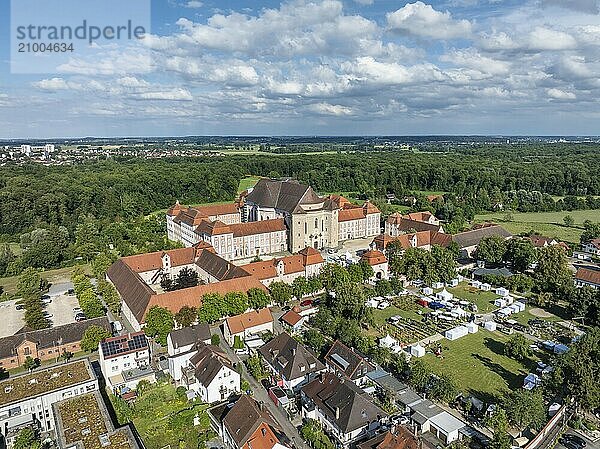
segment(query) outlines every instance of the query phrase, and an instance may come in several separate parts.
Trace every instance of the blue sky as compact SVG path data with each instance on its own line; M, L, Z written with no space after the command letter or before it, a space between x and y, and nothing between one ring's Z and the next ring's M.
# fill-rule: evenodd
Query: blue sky
M151 0L151 32L141 41L122 43L105 42L56 62L45 74L11 74L9 3L5 0L0 5L0 138L105 136L236 135L479 134L531 134L600 135L600 0L341 0Z

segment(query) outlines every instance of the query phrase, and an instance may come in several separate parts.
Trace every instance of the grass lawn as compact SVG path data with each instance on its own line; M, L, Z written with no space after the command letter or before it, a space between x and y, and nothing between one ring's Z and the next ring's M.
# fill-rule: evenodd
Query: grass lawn
M386 324L387 320L393 316L398 315L407 318L412 319L418 322L422 321L422 316L417 313L417 310L404 310L399 308L395 306L391 306L383 310L375 309L373 311L374 318L374 322L378 328Z
M563 320L564 319L554 314L550 311L545 309L546 312L550 312L552 314L548 316L538 316L531 313L532 307L526 307L525 311L516 314L512 314L509 318L515 320L521 324L526 325L530 319L534 319L538 318L547 321L554 321L554 322Z
M262 178L258 176L248 176L248 177L241 179L240 182L238 189L238 193L244 192L243 191L255 186L257 182Z
M82 266L87 274L92 275L90 263L84 265L79 265L63 268L51 270L43 271L40 274L42 278L47 280L51 283L69 281L72 272L76 266ZM4 286L4 291L11 295L16 294L17 284L19 276L13 276L11 277L0 278L0 286Z
M517 212L512 213L512 221L504 221L504 217L508 212L500 212L482 215L478 215L474 218L476 222L493 221L500 224L513 234L525 233L534 230L548 237L553 237L571 243L578 243L581 234L583 230L582 225L585 220L590 220L594 222L600 221L600 210L578 210L576 211L519 213ZM575 221L574 227L568 227L564 225L563 218L567 215L571 215Z
M158 449L168 447L174 448L183 447L193 447L187 444L198 442L196 436L200 432L208 429L209 425L208 417L206 413L207 404L188 402L184 397L182 401L176 394L175 387L170 384L158 384L151 387L136 400L133 413L133 422L147 449ZM193 427L193 419L197 413L200 417L200 426Z
M476 334L470 334L455 341L441 340L443 358L438 358L428 352L423 359L436 373L450 373L460 390L470 393L482 400L490 400L492 395L496 394L505 389L517 389L521 387L524 378L535 364L532 360L527 366L504 355L504 343L510 337L498 332L490 332L480 328Z
M487 313L497 309L492 302L499 297L492 291L481 291L481 290L470 286L465 282L454 288L447 288L447 290L457 298L471 302L477 305L478 311L477 313Z

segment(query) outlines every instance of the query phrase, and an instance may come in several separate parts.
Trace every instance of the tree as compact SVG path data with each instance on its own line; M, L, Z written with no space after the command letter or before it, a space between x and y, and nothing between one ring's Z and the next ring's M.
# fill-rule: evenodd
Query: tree
M111 335L110 331L109 331L103 327L96 325L90 325L85 331L82 337L80 344L81 349L88 352L92 352L98 349L99 343L105 339L110 337Z
M361 266L358 264L351 264L347 269L350 279L350 281L355 283L359 283L363 282L364 278L363 270Z
M338 286L348 283L350 280L350 276L347 270L343 267L337 264L333 264L329 263L322 266L319 276L321 282L323 287L328 291L337 291Z
M241 314L245 312L248 308L248 298L245 292L229 292L225 295L224 299L226 311L226 315L233 316Z
M112 283L103 280L99 280L97 286L98 291L102 298L102 299L106 304L111 312L116 315L120 314L121 308L121 300L119 295Z
M175 320L180 327L187 327L191 326L198 317L198 311L192 307L188 306L183 306L175 315Z
M498 264L502 262L508 245L503 237L495 235L490 235L482 238L477 246L475 256L478 260L482 260L488 263L494 264Z
M567 353L558 357L553 378L554 388L559 391L563 390L569 396L575 400L577 405L587 410L592 410L600 406L600 388L598 382L600 375L600 328L594 327L573 344Z
M315 329L311 328L306 330L303 335L303 339L306 345L313 349L318 353L320 353L326 343L325 338L322 333Z
M97 255L92 262L92 271L95 277L99 281L105 279L107 270L112 265L113 261L106 253L102 252Z
M505 397L503 403L508 420L520 428L530 427L538 431L546 423L546 412L541 389L528 390L520 389L509 392Z
M268 306L270 302L270 298L267 292L260 288L254 287L247 291L248 300L248 304L249 308L257 310L258 309L264 308Z
M101 301L99 299L92 287L85 290L78 295L78 299L79 305L87 318L95 318L100 317L105 315L105 311Z
M494 412L487 420L487 424L493 431L493 438L490 444L491 449L511 449L511 438L508 432L508 422L505 410L498 407Z
M251 356L246 361L246 365L250 374L257 380L262 380L265 376L264 368L260 359L258 356Z
M8 244L3 244L5 245L0 246L0 277L5 275L9 266L16 258L13 252Z
M410 368L409 381L412 386L416 389L420 391L425 391L429 383L430 378L432 373L430 368L422 361L418 359L410 361Z
M18 433L13 444L13 449L37 449L41 448L41 442L38 436L34 430L30 427L25 427Z
M198 273L194 270L187 267L183 267L179 272L176 277L174 284L176 285L176 289L181 289L193 287L199 285L199 277Z
M458 393L458 389L455 382L449 374L445 373L434 377L431 388L429 391L429 395L433 398L440 401L448 403L452 401L457 398Z
M571 214L567 214L563 219L564 224L568 227L572 227L574 225L575 221Z
M588 286L576 289L569 304L569 309L574 317L583 317L585 324L593 326L600 326L600 289L594 289Z
M35 368L39 367L41 363L39 358L35 358L35 359L30 356L27 356L22 366L30 372L34 370Z
M510 357L518 360L522 361L530 357L532 353L529 342L526 337L519 333L515 333L505 344L505 354Z
M211 335L211 345L216 346L218 346L220 343L220 337L218 334L215 334Z
M174 319L172 313L167 309L157 306L152 306L146 315L145 320L146 325L145 330L146 334L151 337L154 337L157 342L163 346L167 345L167 337L174 327Z
M284 282L277 281L270 284L269 289L270 289L271 297L276 304L282 305L286 304L291 300L293 292L292 287Z
M304 295L308 293L308 282L304 276L300 276L293 280L291 287L293 294L297 299L301 299Z
M385 279L378 279L375 285L375 291L378 296L385 296L390 295L393 291L393 289L391 284L389 280Z
M538 263L534 272L534 280L539 291L555 294L559 293L561 288L565 286L572 286L572 273L568 267L568 261L564 250L559 245L556 245L538 249Z
M71 352L65 349L64 349L60 357L63 361L64 360L66 364L69 360L73 358L74 354Z
M198 321L202 323L212 323L222 318L226 314L226 310L224 306L225 301L223 296L217 293L211 293L203 296L201 305L198 311Z
M526 271L529 267L536 259L536 251L530 239L525 239L513 238L508 242L504 259L508 262L512 264L512 268L517 271L522 272Z
M363 282L365 282L370 279L374 276L374 271L372 267L367 261L363 260L361 260L358 265L359 265L362 270L362 278Z

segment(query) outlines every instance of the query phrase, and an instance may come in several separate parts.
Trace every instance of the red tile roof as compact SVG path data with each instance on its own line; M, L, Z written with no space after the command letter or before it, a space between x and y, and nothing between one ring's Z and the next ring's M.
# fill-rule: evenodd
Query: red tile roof
M287 312L281 317L281 321L282 321L291 326L295 326L303 317L297 312L293 310L291 310Z
M313 248L308 247L299 252L298 254L264 261L254 262L241 266L246 272L257 277L262 280L271 279L277 277L277 265L283 262L284 270L284 274L298 273L304 271L307 265L314 265L324 263L324 260L319 252Z
M364 219L366 215L364 209L358 206L348 207L340 210L338 214L338 222L343 222Z
M596 270L587 268L579 268L576 273L575 277L578 281L582 281L587 283L594 284L600 286L600 270Z
M266 308L248 312L243 314L227 318L226 322L231 334L238 334L247 329L272 322L273 318L269 308Z
M135 255L122 258L122 261L130 267L134 271L138 273L158 269L162 267L162 257L165 253L169 255L171 259L171 265L174 266L193 264L196 254L196 248L180 248L171 250Z
M369 265L373 266L388 262L385 256L381 251L375 250L371 250L364 253L361 257L361 261L366 261Z
M224 204L220 204L201 206L194 207L194 209L207 216L230 215L239 213L239 206L234 203L228 203Z

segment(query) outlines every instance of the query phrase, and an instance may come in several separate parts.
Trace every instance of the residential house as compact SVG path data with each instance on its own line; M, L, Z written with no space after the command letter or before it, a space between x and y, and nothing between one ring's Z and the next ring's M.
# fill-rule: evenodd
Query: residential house
M196 325L183 328L171 331L167 337L168 361L169 373L176 382L180 381L182 377L182 370L188 363L192 356L197 353L197 347L198 343L211 344L211 334L208 324L198 324Z
M197 344L197 351L189 360L187 366L183 368L182 382L204 402L208 403L219 402L224 400L234 393L239 393L241 389L240 385L241 379L233 364L227 356L219 347L205 344L201 342Z
M241 395L235 402L225 403L209 409L208 413L212 427L222 439L225 449L289 449L289 440L282 432L278 423L265 406L247 395Z
M534 247L539 248L544 248L549 246L553 246L557 245L561 247L566 250L569 250L569 246L565 243L553 238L546 237L535 234L531 234L528 238L532 243Z
M88 360L84 359L78 361L59 365L45 369L39 369L31 373L19 375L0 381L0 431L8 447L11 447L19 431L25 427L33 427L42 432L49 432L55 429L54 409L52 405L65 399L80 396L98 390L98 381Z
M73 354L81 351L80 342L86 330L92 325L98 326L110 332L111 327L107 317L100 317L79 322L33 331L23 331L17 334L0 339L0 367L9 370L22 366L27 357L43 361L58 360L65 351Z
M302 414L304 418L314 419L322 425L326 433L332 437L336 443L345 448L349 447L359 440L374 436L376 431L387 418L387 414L364 395L362 391L352 382L333 373L324 373L313 380L301 389Z
M421 449L422 445L421 441L409 430L403 426L396 426L391 430L380 434L362 443L357 444L357 449Z
M223 332L225 339L230 346L233 346L236 336L243 340L252 335L256 335L267 332L273 333L273 318L269 308L264 308L247 312L243 314L227 318L223 326Z
M580 287L588 286L596 289L600 289L600 269L595 269L591 268L579 267L575 275L575 286Z
M281 316L280 320L285 330L291 333L295 333L299 332L302 328L305 322L308 320L308 316L304 316L300 314L300 307L296 306Z
M388 262L386 257L381 251L377 250L369 250L362 254L360 260L365 262L372 267L374 273L373 280L388 279L389 275Z
M375 369L373 365L367 361L367 359L342 343L336 340L325 356L325 361L328 369L338 375L348 378L358 386L363 386L368 382L367 374Z
M275 384L286 389L296 389L309 382L319 373L325 370L325 366L318 360L317 355L286 333L282 333L267 343L259 349L259 353L271 372L275 378Z
M600 238L596 238L582 244L582 250L587 253L596 256L596 257L600 257Z
M99 357L99 362L102 373L108 386L117 392L125 388L134 389L141 380L155 381L155 377L154 372L151 367L151 351L148 339L144 332L136 332L114 337L108 338L98 344Z

